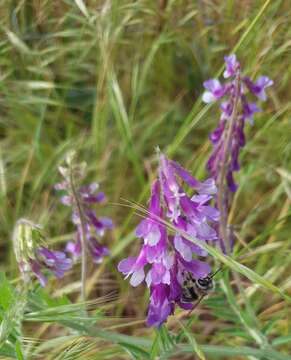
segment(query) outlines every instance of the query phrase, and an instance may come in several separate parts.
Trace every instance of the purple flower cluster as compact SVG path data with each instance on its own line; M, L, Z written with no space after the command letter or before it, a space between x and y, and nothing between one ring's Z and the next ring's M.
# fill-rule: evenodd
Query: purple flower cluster
M245 144L244 126L246 121L249 121L252 125L254 113L262 111L254 102L249 102L246 96L247 90L259 99L265 101L267 97L264 89L274 84L272 80L265 76L260 76L256 82L251 81L249 77L241 77L241 67L234 54L225 58L226 69L223 74L223 77L230 80L222 85L218 79L211 79L204 82L205 91L202 98L205 103L221 100L220 109L221 107L221 114L220 121L216 129L210 134L210 139L213 144L213 151L209 159L207 166L210 173L218 182L220 174L224 174L228 187L231 192L235 192L237 188L233 178L233 172L238 171L240 167L238 159L240 150Z
M72 221L77 228L75 242L69 242L66 247L66 250L72 253L74 257L78 257L81 255L82 245L81 239L84 231L87 248L94 262L98 263L102 262L104 256L109 255L109 250L104 246L100 244L99 240L105 233L107 229L113 229L113 224L111 219L106 217L97 217L91 205L102 203L105 199L105 194L102 192L96 192L99 186L97 183L93 183L87 186L83 186L76 189L72 189L72 185L68 179L55 186L55 190L66 191L66 195L61 196L61 201L64 205L72 207Z
M226 69L223 74L224 78L229 80L223 84L217 79L211 79L204 82L205 91L202 98L205 103L208 103L219 100L220 104L221 114L219 123L217 127L210 135L210 139L213 145L213 149L207 164L208 171L215 180L218 189L218 193L216 199L216 205L220 213L219 234L219 241L222 249L225 253L231 251L233 244L233 236L231 227L228 224L228 214L230 206L231 196L237 189L237 185L234 180L233 173L240 170L239 157L240 150L245 144L244 126L246 121L253 123L253 118L254 114L261 111L255 102L250 102L246 95L249 92L260 100L266 101L266 96L265 89L273 84L272 80L265 76L259 77L256 82L251 81L249 77L245 77L241 75L241 67L234 54L225 58Z
M35 275L44 287L47 283L47 278L45 275L46 272L52 273L58 278L62 278L67 270L72 268L72 260L66 257L66 253L59 251L53 251L44 246L44 238L41 227L24 218L17 221L13 236L13 240L14 250L18 264L25 281L29 282L31 272Z
M219 212L208 204L217 190L213 179L209 179L204 182L200 182L178 164L160 154L159 178L152 185L151 194L148 211L148 215L138 226L136 230L136 236L144 240L138 257L129 257L121 261L118 266L119 271L130 278L130 285L136 286L145 281L150 290L150 302L148 310L147 322L149 326L160 326L174 310L176 304L184 309L191 309L194 304L182 302L182 294L183 274L187 272L197 279L208 275L211 270L208 264L192 257L193 255L205 257L207 253L200 247L183 237L180 233L184 233L202 242L217 240L217 234L213 227L219 219ZM168 233L167 228L164 221L169 221L178 231L173 235ZM186 193L182 186L183 182L196 192L190 196Z

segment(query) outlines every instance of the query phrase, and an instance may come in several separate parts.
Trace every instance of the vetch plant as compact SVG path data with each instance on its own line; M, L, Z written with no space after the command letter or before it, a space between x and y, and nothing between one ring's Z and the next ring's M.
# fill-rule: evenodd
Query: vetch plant
M142 239L143 243L139 255L135 257L130 257L121 261L118 266L118 270L128 277L132 286L137 286L145 280L150 290L150 301L147 318L147 325L158 327L167 320L168 315L173 314L176 304L184 309L192 309L194 304L183 300L183 285L189 273L194 279L204 278L212 272L210 266L205 262L197 259L198 256L203 257L208 256L205 251L182 236L179 230L202 242L209 241L216 241L218 237L214 227L217 223L219 218L219 212L209 204L217 190L213 179L200 182L177 163L160 154L159 159L159 175L152 185L148 211L148 215L138 226L136 230L137 237ZM178 231L173 235L169 233L163 220L169 221ZM186 184L195 192L188 195L182 184Z
M101 244L100 240L108 229L113 229L112 219L105 217L97 217L93 206L101 203L105 201L105 194L102 192L97 192L99 186L96 182L85 186L81 184L86 175L86 163L74 164L75 153L68 153L66 160L66 166L60 166L59 170L64 178L64 181L55 185L55 189L65 193L60 197L63 204L72 208L72 223L76 226L76 230L74 242L69 241L65 249L72 254L76 258L81 256L82 262L82 271L81 275L82 291L82 299L86 300L85 288L87 268L87 251L91 256L93 262L98 263L102 262L104 256L109 254L108 248Z
M66 272L72 267L72 260L68 258L64 252L51 250L46 247L45 239L41 227L26 219L19 219L16 224L13 235L13 239L14 251L19 268L25 283L28 283L31 279L32 274L36 276L42 286L46 285L48 280L46 274L46 273L50 273L54 275L58 278L62 278Z
M221 216L219 226L220 243L221 247L224 252L230 252L232 247L233 239L232 231L228 225L228 215L231 203L232 194L237 190L237 185L234 180L233 173L240 170L239 157L240 150L245 144L245 139L244 128L246 121L253 125L253 118L254 114L261 111L255 102L248 101L247 92L263 101L267 99L265 89L274 83L266 76L260 76L255 83L248 77L242 75L240 64L237 59L235 54L225 57L226 68L223 74L224 78L229 80L223 84L217 79L211 79L204 82L205 91L202 98L205 103L220 101L221 114L219 123L217 127L210 135L210 139L213 145L212 153L207 164L207 168L212 177L215 179L218 191L217 192L216 204Z

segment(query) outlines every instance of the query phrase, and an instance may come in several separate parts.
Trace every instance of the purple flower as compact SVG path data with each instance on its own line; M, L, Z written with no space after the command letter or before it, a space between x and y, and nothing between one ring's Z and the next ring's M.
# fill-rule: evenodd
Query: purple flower
M226 89L217 79L211 79L206 81L205 81L203 85L209 91L204 92L203 96L203 100L206 104L207 103L213 102L219 99L223 96L225 95Z
M224 58L226 66L226 68L223 74L224 78L228 78L234 76L236 73L240 68L240 63L237 61L236 56L237 55L233 54L229 56L225 56Z
M108 256L110 253L107 247L101 245L95 236L90 236L87 241L88 241L87 244L88 248L93 260L93 262L98 263L96 264L101 263L104 257L104 256Z
M267 96L265 92L265 89L273 85L273 81L266 76L260 76L256 82L252 82L248 77L245 77L243 80L245 84L251 92L261 100L264 101L267 99Z
M210 98L214 101L224 97L227 99L222 101L220 107L222 112L220 121L217 128L210 134L210 138L214 146L214 148L208 162L208 169L213 177L218 183L218 178L225 166L229 167L225 173L228 179L229 189L234 192L233 171L239 171L238 160L239 150L245 144L243 130L245 121L247 120L252 123L254 114L261 111L255 102L249 102L244 91L248 88L252 94L256 95L259 99L266 100L265 89L273 84L272 80L265 76L261 76L254 84L248 77L241 77L240 70L240 65L234 54L225 58L226 68L224 75L225 78L230 78L229 82L222 84L216 79L207 80L204 84L206 90L202 98L207 104Z
M256 104L256 103L243 102L243 118L249 120L250 123L253 124L253 115L257 112L261 112L261 110Z
M75 242L68 242L66 249L69 252L76 258L80 257L82 250L82 244L81 240L84 232L87 250L96 264L102 262L103 257L109 255L109 250L99 242L102 237L103 237L107 230L111 230L113 227L112 219L105 217L97 217L93 208L94 205L105 201L105 193L97 191L100 186L96 183L92 183L88 185L78 187L77 189L72 186L69 176L65 181L55 186L55 190L66 191L66 193L61 198L61 202L65 205L72 207L72 221L76 226Z
M31 268L34 273L38 278L42 286L45 286L47 282L47 278L43 274L42 270L48 270L54 274L58 278L62 278L66 272L72 267L72 263L71 259L67 258L65 253L60 251L52 251L44 247L40 247L40 248L36 250L36 255L35 259L30 259Z
M127 279L130 275L131 277L130 284L134 287L138 285L144 280L145 276L144 268L147 263L146 252L146 251L145 247L143 247L138 257L130 257L121 261L118 266L118 270L123 273L126 277Z
M252 82L249 77L241 77L241 67L235 55L233 54L225 58L225 64L226 68L223 74L225 79L229 79L226 83L222 84L216 79L212 79L204 82L205 91L201 99L206 103L212 101L221 100L220 106L221 112L220 120L216 129L210 135L210 139L213 145L213 149L208 161L207 166L208 171L215 180L218 190L216 205L221 215L220 231L220 243L230 243L230 239L226 239L227 235L227 216L230 204L231 196L237 189L233 173L240 170L239 157L240 150L245 144L244 126L246 121L252 124L254 114L261 111L255 102L250 102L247 96L247 91L254 95L259 99L265 101L266 97L265 89L273 84L272 80L265 76L260 76L256 82Z
M174 311L175 304L169 299L170 295L170 290L169 286L163 284L159 284L150 288L150 304L148 310L147 325L150 326L160 327Z
M197 259L193 259L193 256L207 256L206 252L199 246L188 240L187 236L194 238L202 243L206 241L214 241L218 238L215 229L219 216L218 211L209 204L216 191L215 181L211 179L201 182L196 179L187 171L175 162L168 159L162 154L160 156L159 177L152 185L147 217L137 226L136 234L143 242L139 255L135 257L129 257L121 261L118 266L118 270L124 274L126 278L130 277L130 284L135 287L145 281L150 290L150 302L148 310L147 325L158 327L173 313L176 305L188 310L194 305L182 302L183 273L190 272L194 278L206 277L211 270L208 264ZM174 235L168 234L164 221L169 221L177 230ZM190 195L184 190L182 183L188 184L195 192Z

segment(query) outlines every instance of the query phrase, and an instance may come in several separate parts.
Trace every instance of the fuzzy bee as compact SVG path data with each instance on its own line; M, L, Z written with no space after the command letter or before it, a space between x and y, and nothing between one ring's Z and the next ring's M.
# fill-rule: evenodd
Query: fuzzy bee
M215 284L213 278L221 269L220 269L213 274L212 274L203 278L195 279L190 272L182 272L183 283L182 284L182 290L181 301L185 303L191 303L197 300L200 302L204 297L214 290Z

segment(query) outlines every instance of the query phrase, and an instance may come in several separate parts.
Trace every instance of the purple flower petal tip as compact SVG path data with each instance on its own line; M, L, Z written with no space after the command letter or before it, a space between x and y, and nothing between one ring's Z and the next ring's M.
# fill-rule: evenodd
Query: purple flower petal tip
M223 74L224 78L228 78L234 76L239 68L240 68L240 66L239 62L238 62L235 54L233 54L229 56L225 56L224 58L226 66L226 69Z

